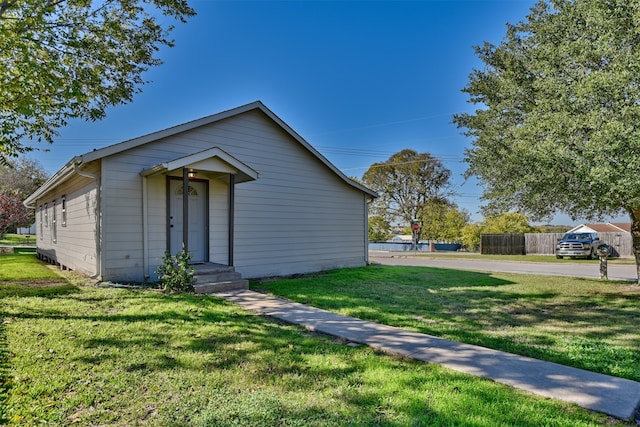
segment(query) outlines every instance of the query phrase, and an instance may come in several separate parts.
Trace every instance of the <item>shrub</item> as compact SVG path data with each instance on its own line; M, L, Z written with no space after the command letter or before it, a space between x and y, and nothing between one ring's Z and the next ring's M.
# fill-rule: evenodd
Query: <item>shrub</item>
M194 292L195 276L195 270L189 264L192 255L187 251L183 250L174 256L171 255L169 251L165 251L163 262L156 271L164 290L170 292L175 293Z

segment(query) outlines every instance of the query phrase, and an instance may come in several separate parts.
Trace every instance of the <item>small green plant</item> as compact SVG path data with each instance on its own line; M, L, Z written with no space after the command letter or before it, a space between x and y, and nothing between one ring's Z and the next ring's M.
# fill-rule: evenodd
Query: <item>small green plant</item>
M165 251L163 262L156 271L164 290L170 292L175 293L194 292L195 276L195 270L189 264L192 255L187 251L183 250L174 256L171 255L169 251Z

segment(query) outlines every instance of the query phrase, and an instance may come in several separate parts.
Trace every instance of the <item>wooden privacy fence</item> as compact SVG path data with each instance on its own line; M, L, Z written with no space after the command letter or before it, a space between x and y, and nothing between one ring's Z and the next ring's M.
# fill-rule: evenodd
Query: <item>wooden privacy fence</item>
M626 257L634 257L633 248L632 238L630 233L625 232L621 233L608 232L606 233L598 233L600 240L612 247L618 254L617 256Z
M526 255L525 236L524 234L482 234L481 239L480 250L481 254L494 255Z
M555 255L555 247L558 239L562 238L565 233L528 233L524 234L526 245L526 254L532 254Z
M525 234L483 234L481 237L481 254L488 254L515 255L530 254L555 255L555 247L558 239L562 238L565 233L527 233ZM632 241L630 233L623 232L619 233L611 232L597 233L600 241L609 245L613 250L611 255L625 257L634 257L633 250Z

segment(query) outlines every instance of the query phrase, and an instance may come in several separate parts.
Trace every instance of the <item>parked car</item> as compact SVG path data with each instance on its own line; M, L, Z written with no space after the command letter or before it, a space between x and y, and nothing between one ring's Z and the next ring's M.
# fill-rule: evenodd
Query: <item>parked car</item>
M556 253L556 258L561 259L565 256L572 257L584 257L588 259L595 259L597 256L597 248L601 243L599 238L596 233L588 232L584 232L580 233L567 233L557 241L555 255Z

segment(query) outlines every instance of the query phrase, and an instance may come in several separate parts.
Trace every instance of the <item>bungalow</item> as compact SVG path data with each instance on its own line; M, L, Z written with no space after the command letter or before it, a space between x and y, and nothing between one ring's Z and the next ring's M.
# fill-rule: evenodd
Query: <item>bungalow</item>
M191 253L194 264L224 266L247 278L310 272L333 268L363 266L368 262L368 203L378 196L371 190L348 178L260 101L249 104L74 157L24 202L36 210L37 251L41 258L104 281L143 282L157 280L155 272L167 250L174 254L185 248Z

